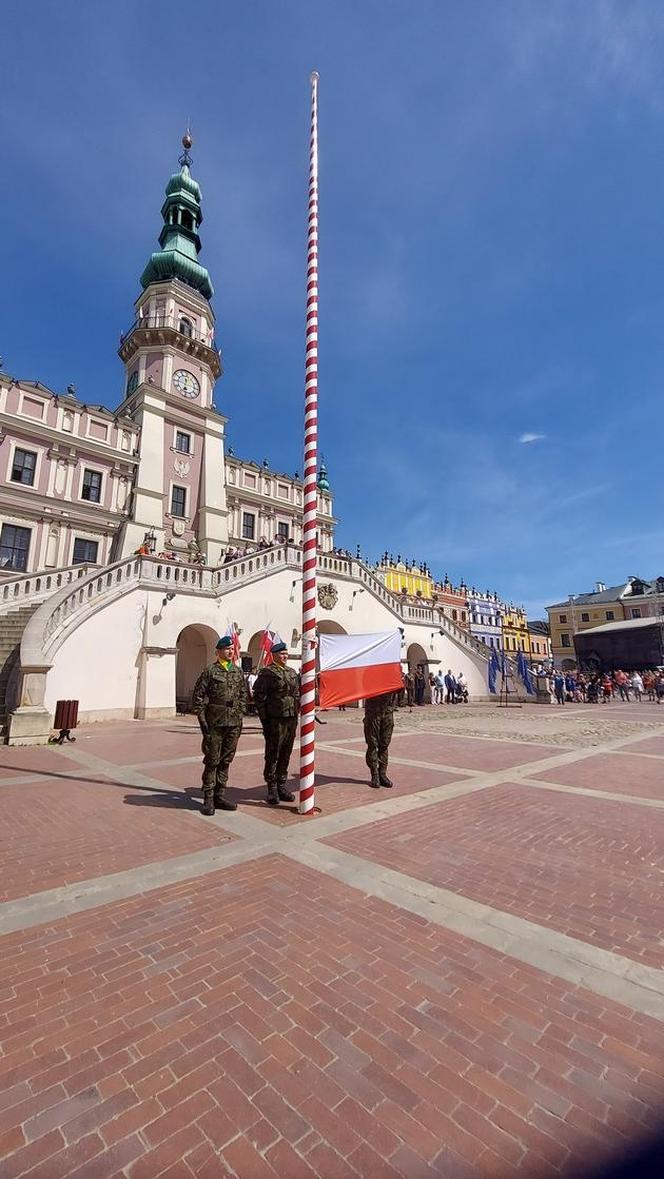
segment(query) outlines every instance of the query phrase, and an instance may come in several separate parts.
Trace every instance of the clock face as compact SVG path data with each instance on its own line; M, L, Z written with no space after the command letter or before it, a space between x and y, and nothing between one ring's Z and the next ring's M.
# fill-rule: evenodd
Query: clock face
M197 398L200 392L200 385L196 378L189 372L181 369L176 371L173 376L173 385L182 395L188 398Z

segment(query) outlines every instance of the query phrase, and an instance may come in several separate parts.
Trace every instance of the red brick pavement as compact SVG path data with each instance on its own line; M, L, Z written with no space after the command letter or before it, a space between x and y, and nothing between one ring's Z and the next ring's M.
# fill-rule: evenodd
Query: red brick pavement
M654 1126L663 1097L664 1026L314 872L275 856L171 887L1 939L0 985L3 989L0 1137L4 1179L111 1176L270 1179L287 1176L404 1179L444 1175L552 1174L606 1154Z
M439 734L424 732L413 735L395 733L391 747L391 756L438 763L479 771L499 771L554 756L562 751L559 747L516 742L496 741L478 738L448 736L443 732Z
M533 778L556 783L600 791L613 792L631 796L664 800L664 763L650 757L645 757L631 752L623 755L599 754L568 765L531 774Z
M47 773L58 773L70 770L76 770L77 763L69 758L62 752L60 747L42 746L26 748L22 747L0 747L0 782L6 779L33 774L37 776Z
M69 883L107 874L215 846L228 841L233 836L216 825L205 825L196 813L199 807L183 793L161 794L93 777L89 779L80 768L78 779L45 777L27 785L1 786L0 831L0 900L8 900Z
M641 741L632 743L629 746L630 752L641 754L650 754L664 757L664 736L652 736ZM664 710L662 710L662 717L664 721Z
M586 797L538 790L518 785L505 785L437 804L411 815L382 820L368 830L353 830L324 842L355 854L593 944L654 966L664 966L664 907L661 900L664 865L664 811Z
M374 804L392 796L393 792L386 788L374 789L369 785L369 776L364 757L355 757L319 749L317 756L317 767L315 801L325 816L356 807ZM303 822L295 807L282 804L277 809L264 806L265 788L261 781L262 760L253 769L255 782L257 769L259 784L245 790L240 787L236 772L233 781L234 786L239 788L232 794L241 805L250 806L252 816L280 826L292 826ZM465 778L465 774L398 765L390 766L390 774L396 784L399 795L417 793ZM297 787L296 764L291 766L293 776L288 785L295 791Z

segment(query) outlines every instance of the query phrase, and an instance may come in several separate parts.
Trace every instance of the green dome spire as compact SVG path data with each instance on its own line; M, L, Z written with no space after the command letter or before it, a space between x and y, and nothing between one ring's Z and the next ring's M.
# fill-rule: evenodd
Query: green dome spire
M322 459L319 471L317 483L318 489L321 491L330 492L330 486L328 478L328 471L324 459Z
M166 198L161 210L164 223L159 239L160 251L153 253L139 280L144 289L152 283L177 278L199 291L207 299L212 298L214 291L208 272L197 260L201 247L198 231L202 220L200 187L190 174L191 157L188 151L192 144L191 134L187 130L182 140L184 150L179 159L180 171L173 174L169 180L165 192Z

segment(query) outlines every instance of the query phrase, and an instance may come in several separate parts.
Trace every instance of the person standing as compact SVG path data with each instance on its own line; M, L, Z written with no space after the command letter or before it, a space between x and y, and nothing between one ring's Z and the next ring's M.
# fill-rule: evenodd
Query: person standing
M414 680L415 688L415 702L417 706L423 706L425 699L426 681L423 669L419 666L415 672Z
M558 705L565 705L565 678L561 671L557 671L554 675L554 681L553 679L555 697Z
M364 700L364 731L367 748L366 753L366 761L371 774L371 788L385 787L392 788L394 782L387 776L389 748L394 726L395 693L389 692Z
M295 671L287 666L288 658L287 644L278 641L272 648L273 662L258 673L253 691L254 701L262 726L265 739L265 754L264 777L267 787L267 801L269 806L277 806L280 801L293 802L295 795L286 789L289 762L297 729L300 691L299 678Z
M203 670L197 681L192 696L192 707L197 716L203 737L202 746L204 765L202 778L203 796L202 815L213 816L216 808L226 811L236 811L237 804L225 797L229 768L234 758L242 728L242 720L248 706L247 688L242 671L231 661L232 639L225 635L216 643L217 661Z
M451 704L455 703L456 689L456 682L450 668L444 678L446 693L446 704Z

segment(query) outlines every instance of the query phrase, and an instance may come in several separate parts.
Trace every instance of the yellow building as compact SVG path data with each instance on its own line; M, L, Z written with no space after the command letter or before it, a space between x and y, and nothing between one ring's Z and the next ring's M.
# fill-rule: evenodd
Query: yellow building
M531 653L531 641L525 609L511 605L505 607L502 618L503 649L508 655L522 651L528 658Z
M377 569L377 574L383 581L387 589L396 594L400 594L427 599L433 599L434 583L428 567L414 563L410 566L398 558L394 562L390 558L384 557Z
M574 635L582 630L611 622L647 616L649 612L645 605L646 588L652 593L651 583L643 583L640 579L634 579L608 589L602 582L597 582L595 591L570 596L567 601L558 603L547 608L550 626L552 650L555 665L565 670L576 665L576 654L574 644Z

